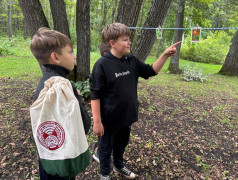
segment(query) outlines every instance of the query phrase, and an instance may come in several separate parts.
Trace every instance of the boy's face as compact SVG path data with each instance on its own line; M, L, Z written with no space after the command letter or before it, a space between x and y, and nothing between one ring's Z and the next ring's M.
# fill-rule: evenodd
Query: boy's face
M120 36L116 41L112 41L110 45L111 45L111 50L112 54L116 56L117 57L121 58L121 57L130 53L130 47L131 43L129 39L129 36Z
M62 47L61 54L57 54L57 57L59 61L59 64L57 64L71 71L72 70L74 69L75 62L76 56L75 56L72 48L69 45L65 46L63 49Z

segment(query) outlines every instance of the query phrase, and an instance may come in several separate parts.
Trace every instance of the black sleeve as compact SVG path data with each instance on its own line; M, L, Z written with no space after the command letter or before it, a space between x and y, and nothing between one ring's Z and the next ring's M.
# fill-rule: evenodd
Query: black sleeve
M96 62L93 69L92 73L90 77L90 96L91 100L93 100L100 99L102 94L104 91L106 85L105 74L102 67L101 63L97 62Z
M139 76L145 79L147 79L152 76L155 76L156 74L153 68L152 69L152 65L146 64L138 59L136 58L137 65L139 69Z
M71 83L74 93L74 94L77 99L78 100L80 109L83 122L85 133L86 134L88 134L89 130L91 126L91 119L88 113L84 103L81 96L79 95L75 86Z

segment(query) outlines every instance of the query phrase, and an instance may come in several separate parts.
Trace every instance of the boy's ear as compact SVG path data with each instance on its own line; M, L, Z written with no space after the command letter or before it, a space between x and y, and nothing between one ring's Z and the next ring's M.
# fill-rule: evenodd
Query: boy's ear
M59 64L60 62L58 58L58 54L54 52L52 52L50 56L51 61L55 64Z
M111 49L115 43L113 40L110 40L109 43Z

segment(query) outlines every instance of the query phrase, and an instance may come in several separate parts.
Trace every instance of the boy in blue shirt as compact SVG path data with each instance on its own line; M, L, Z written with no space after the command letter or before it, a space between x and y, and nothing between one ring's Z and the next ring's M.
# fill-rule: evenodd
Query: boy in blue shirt
M147 79L152 76L155 76L162 68L168 58L176 54L176 46L182 42L178 42L167 48L154 64L152 66L144 63L131 54L130 53L130 49L131 43L129 39L130 35L130 30L126 25L119 23L114 23L105 27L102 31L102 39L104 43L109 45L110 49L110 52L101 57L95 64L93 70L90 80L91 90L91 103L94 122L93 131L96 135L101 136L99 147L100 173L100 180L106 180L110 179L109 175L110 171L110 155L113 150L113 160L114 166L113 171L122 175L129 179L135 179L135 174L124 166L123 157L124 152L129 140L131 125L138 120L138 109L137 90L138 78L141 77Z

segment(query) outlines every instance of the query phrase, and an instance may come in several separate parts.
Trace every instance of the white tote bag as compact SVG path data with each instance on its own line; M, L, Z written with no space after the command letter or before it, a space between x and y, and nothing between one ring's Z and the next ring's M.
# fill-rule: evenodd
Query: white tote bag
M31 121L33 134L41 162L45 171L49 174L62 177L74 177L88 166L89 162L89 153L87 140L85 134L80 110L78 101L74 95L71 83L65 78L58 76L53 76L45 82L44 88L41 91L37 100L33 104L30 109Z

